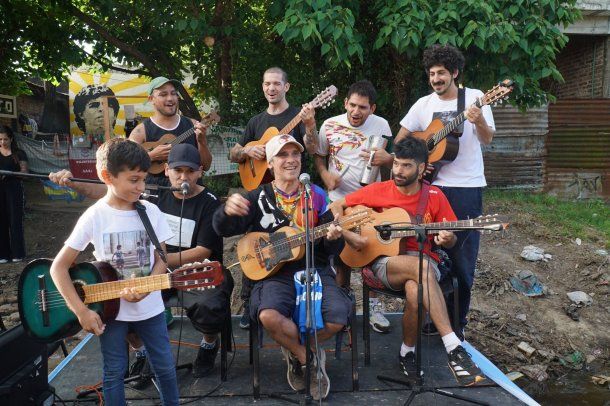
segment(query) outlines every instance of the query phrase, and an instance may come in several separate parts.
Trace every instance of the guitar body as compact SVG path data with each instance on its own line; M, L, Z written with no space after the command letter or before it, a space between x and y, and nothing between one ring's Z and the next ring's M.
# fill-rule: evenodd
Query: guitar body
M360 227L360 235L368 237L367 245L359 251L346 244L340 255L341 260L347 265L351 267L363 267L371 263L379 256L395 256L399 254L400 248L400 238L392 238L386 239L382 238L379 232L373 226L403 222L411 222L409 214L403 208L391 208L381 212L372 212L370 216L372 221ZM354 211L363 209L363 206L356 206L346 209L345 214L348 215Z
M150 142L146 142L142 144L142 147L148 152L152 151L156 146L163 145L169 144L177 138L177 137L169 132L161 137L158 141ZM150 168L148 172L155 175L160 173L164 171L165 167L164 165L166 161L152 161Z
M39 342L50 343L74 335L80 331L81 327L76 316L61 299L61 296L50 275L51 259L38 259L29 263L24 269L19 279L18 292L18 303L20 318L24 329L31 338ZM116 271L108 264L104 262L94 262L92 263L80 263L70 268L69 273L75 287L80 296L84 294L80 286L115 281L118 277ZM99 314L102 320L111 320L118 314L120 303L119 299L93 303L87 306ZM49 306L46 320L40 308L41 281L44 281L46 296L49 301Z
M423 140L427 143L429 151L429 163L443 162L448 162L452 161L456 158L459 151L459 138L451 134L448 135L431 148L432 138L436 133L444 128L443 122L439 119L434 119L424 131L418 132L411 134L415 137Z
M270 251L264 249L273 241L293 236L301 231L297 229L289 226L285 226L272 233L258 232L252 232L245 235L237 244L237 253L241 266L242 270L247 277L252 280L261 280L273 275L281 268L284 263L300 259L305 255L305 245L300 245L291 249L286 243L286 249L281 251L277 250ZM267 255L264 255L261 250Z
M270 182L273 179L268 169L266 160L255 160L246 155L246 160L239 164L238 168L242 184L246 190L250 191L255 189L262 184ZM250 147L259 145L264 147L269 140L279 134L279 130L274 127L269 127L264 133L260 140L248 142L244 147Z

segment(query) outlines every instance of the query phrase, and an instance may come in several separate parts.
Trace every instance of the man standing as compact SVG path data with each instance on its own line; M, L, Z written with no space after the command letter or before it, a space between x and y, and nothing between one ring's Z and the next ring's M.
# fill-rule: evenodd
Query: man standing
M490 106L484 106L481 110L472 104L484 94L480 90L465 88L466 121L463 127L463 132L459 139L459 151L455 160L442 167L433 183L441 189L449 201L458 219L476 218L482 214L482 188L486 186L481 145L489 145L496 130ZM401 128L396 138L397 142L414 132L426 129L433 119L440 117L448 121L457 115L458 95L458 85L465 61L460 51L450 45L442 46L437 44L427 49L423 56L423 64L434 92L418 100L401 121ZM453 269L459 280L460 321L461 331L456 333L463 335L463 330L467 322L466 318L470 305L471 291L478 252L480 236L477 231L457 233L458 239L456 245L448 251L453 264Z
M367 149L369 138L382 136L391 137L392 133L387 120L375 115L377 93L373 85L367 79L351 84L344 102L346 113L326 120L322 125L318 135L315 165L329 193L330 200L334 202L361 188L360 180L364 169L370 157L370 151ZM384 333L390 331L390 323L384 315L383 303L372 292L370 302L370 324L375 331ZM377 150L372 164L376 166L391 166L393 157L384 150ZM342 262L338 267L337 282L343 286L349 286L350 278L349 270ZM328 156L328 166L324 160ZM376 181L381 180L379 175Z
M193 119L185 117L179 114L179 94L176 87L180 84L177 80L157 77L150 82L148 90L148 102L151 102L155 111L152 117L146 119L135 127L129 135L129 139L138 143L158 141L164 134L172 134L177 136L194 127L195 135L186 139L183 143L189 143L198 149L203 171L207 171L210 167L212 160L212 156L208 148L206 135L207 127ZM148 152L152 161L167 161L168 155L172 147L168 145L160 145Z
M286 126L295 116L300 115L302 123L295 127L290 134L302 145L305 145L307 151L311 154L315 153L316 127L314 115L315 111L311 105L305 104L300 111L297 107L290 106L286 98L286 94L290 87L287 74L284 70L278 67L271 67L264 72L262 87L263 93L268 103L267 109L250 119L240 140L231 150L229 156L231 162L238 163L244 162L247 156L253 159L260 160L265 160L265 145L246 147L247 143L261 139L266 130L272 126L279 130ZM249 328L248 305L253 282L244 275L242 279L241 297L244 301L244 311L240 323L240 327ZM303 163L305 157L303 153L301 157Z
M428 153L425 143L418 139L408 138L394 145L394 157L392 169L393 180L371 184L331 204L330 209L337 215L342 215L345 208L362 205L378 210L396 207L404 209L414 218L421 203L425 209L421 214L424 223L456 220L450 205L441 191L433 185L424 195L421 180L426 168ZM433 244L447 248L453 247L456 241L455 233L447 231L439 231L438 235L429 237L424 247L424 256L422 280L423 290L423 304L440 334L449 359L449 366L460 385L468 386L484 379L479 369L462 346L460 340L451 328L443 295L438 283L441 277L438 254L431 250ZM403 251L397 256L380 256L372 262L371 268L375 275L389 290L406 292L406 304L403 316L403 339L399 355L399 363L403 373L409 377L415 377L416 372L415 357L417 331L418 289L419 269L418 244L413 237L408 237L405 242ZM362 249L367 249L367 243L374 243L365 237L360 237Z

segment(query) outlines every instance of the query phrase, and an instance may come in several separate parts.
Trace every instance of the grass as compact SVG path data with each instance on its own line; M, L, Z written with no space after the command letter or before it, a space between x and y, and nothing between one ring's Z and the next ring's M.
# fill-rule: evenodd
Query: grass
M501 213L503 208L506 212L527 214L534 217L543 225L558 235L573 239L580 238L584 241L601 242L606 248L610 248L610 206L600 199L577 201L562 200L549 194L518 191L511 191L492 189L487 189L484 196L484 207L492 207Z

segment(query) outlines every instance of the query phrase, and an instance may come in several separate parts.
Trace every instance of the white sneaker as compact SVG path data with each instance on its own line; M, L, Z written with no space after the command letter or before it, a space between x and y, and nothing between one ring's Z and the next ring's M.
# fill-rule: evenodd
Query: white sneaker
M0 264L4 264L8 262L8 260L6 259L0 259Z
M369 322L374 331L381 333L388 333L390 330L390 323L388 319L384 315L385 308L382 302L378 300L373 305L373 302L369 300L370 306Z

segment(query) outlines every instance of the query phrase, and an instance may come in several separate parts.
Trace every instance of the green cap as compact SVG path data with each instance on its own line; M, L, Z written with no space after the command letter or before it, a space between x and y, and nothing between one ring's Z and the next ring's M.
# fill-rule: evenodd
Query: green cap
M152 95L153 91L169 82L173 83L177 88L180 83L178 80L173 79L169 79L165 77L157 77L153 79L152 79L150 83L149 82L148 93L150 95Z

